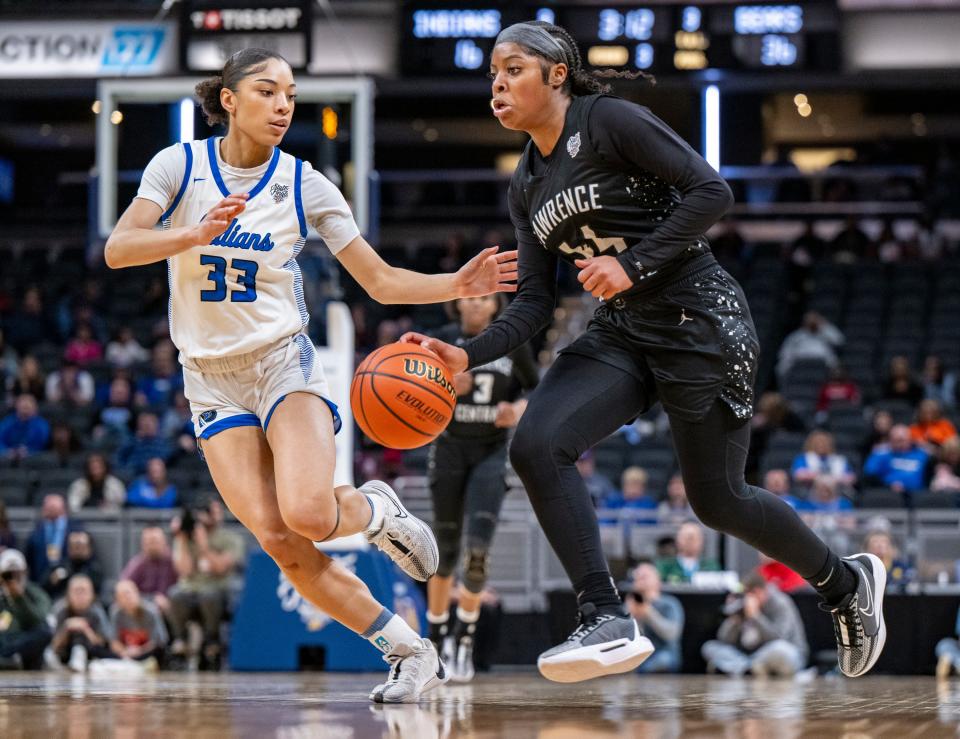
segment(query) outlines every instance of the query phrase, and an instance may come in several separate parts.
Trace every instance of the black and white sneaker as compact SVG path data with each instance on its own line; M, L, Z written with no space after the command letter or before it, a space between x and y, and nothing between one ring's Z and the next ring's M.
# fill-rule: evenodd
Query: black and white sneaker
M384 500L385 510L383 525L378 531L366 534L367 541L376 546L395 562L406 574L419 581L425 581L435 574L439 564L439 555L436 539L430 527L422 521L408 512L393 489L383 481L372 480L361 486L358 490L368 495L376 495Z
M561 644L541 654L538 660L538 668L545 678L558 682L577 682L602 676L629 672L635 669L654 652L654 647L648 638L641 635L637 624L633 618L623 615L599 614L593 604L587 603L580 607L580 623L571 635Z
M843 559L856 571L858 582L857 588L836 605L821 603L819 608L832 614L838 649L838 661L841 672L848 677L857 677L869 672L879 657L885 644L886 632L882 609L886 580L886 572L882 561L873 554L861 553Z
M416 703L422 694L447 682L449 674L431 642L424 639L417 639L409 645L398 645L392 653L383 656L390 666L390 671L386 682L375 687L369 696L371 700L377 703Z

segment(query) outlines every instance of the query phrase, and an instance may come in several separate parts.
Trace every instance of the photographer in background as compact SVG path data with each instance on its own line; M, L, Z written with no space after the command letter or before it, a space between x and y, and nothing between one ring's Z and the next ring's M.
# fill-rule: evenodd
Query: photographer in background
M809 650L802 621L798 610L791 598L765 582L761 575L753 573L743 581L743 593L732 598L724 608L725 619L718 632L717 639L706 642L702 648L702 654L708 665L708 671L716 670L734 676L741 676L748 672L756 676L792 677L806 665Z
M27 580L27 566L25 558L20 551L10 548L0 551L0 667L22 667L29 670L41 669L43 664L43 653L52 635L46 621L50 608L50 600L41 588Z
M218 500L210 500L191 509L185 509L181 518L171 521L171 530L174 536L173 560L179 579L169 591L170 610L168 614L173 641L170 652L173 657L188 656L185 642L187 622L192 618L197 618L203 629L201 665L214 670L219 669L221 649L220 638L220 624L226 613L235 578L244 557L244 544L241 536L222 527L223 509Z
M685 617L683 608L679 600L673 596L661 592L661 578L655 566L649 562L641 562L634 568L632 584L625 601L630 615L636 620L645 636L649 638L656 651L637 669L637 673L678 673L681 665L681 640Z

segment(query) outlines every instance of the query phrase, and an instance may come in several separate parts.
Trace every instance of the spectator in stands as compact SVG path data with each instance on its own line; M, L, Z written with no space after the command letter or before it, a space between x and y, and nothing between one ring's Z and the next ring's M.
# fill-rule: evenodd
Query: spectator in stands
M64 496L52 493L44 496L41 511L41 519L36 525L27 542L25 553L29 568L38 582L45 582L53 569L63 564L66 556L67 533L81 528L78 523L68 518Z
M19 369L18 354L14 348L7 343L4 330L0 326L0 382L5 390L8 382L12 382L18 373Z
M802 418L792 409L784 396L774 392L765 392L760 396L756 412L751 421L751 441L747 464L748 471L754 474L759 470L759 460L763 457L771 436L778 430L793 432L806 431L806 426Z
M667 486L667 498L660 503L657 509L657 516L659 524L680 525L685 521L694 519L695 515L692 510L687 499L685 486L681 474L673 474L669 480Z
M818 395L817 408L818 412L828 413L832 404L841 403L855 405L860 405L862 397L859 386L850 378L842 365L838 365L831 369L828 379L822 385Z
M682 664L681 644L685 615L683 607L679 600L671 595L662 593L662 582L657 568L651 562L641 562L635 567L633 574L632 589L625 600L628 611L637 622L645 636L651 640L656 650L636 671L640 673L678 673Z
M77 512L83 507L96 508L106 511L117 511L124 506L126 498L126 490L121 480L110 473L109 463L102 453L92 453L86 458L84 474L72 482L67 491L70 511Z
M833 435L823 430L815 430L808 435L803 452L795 457L792 465L791 474L796 484L809 487L816 478L830 477L838 486L849 487L855 482L856 476L846 456L835 452Z
M806 665L809 650L803 624L798 610L791 598L765 582L762 576L754 572L743 582L744 590L742 595L733 596L724 609L726 615L715 640L707 641L702 648L702 654L708 665L708 671L716 670L732 676L741 676L749 672L758 677L767 676L792 677Z
M134 413L132 405L133 397L132 385L127 378L115 378L110 383L108 400L106 405L100 412L98 416L98 423L94 429L94 438L102 445L118 447L130 440L132 424Z
M45 376L37 359L33 355L27 354L21 358L18 371L15 377L11 378L8 387L9 394L14 397L24 393L30 394L40 401L45 400Z
M94 398L95 390L95 383L89 372L80 368L73 360L65 358L61 364L60 369L52 373L47 377L45 391L47 401L71 407L81 407L89 405Z
M626 520L647 523L655 521L655 516L652 512L656 510L657 506L656 500L647 494L648 474L643 468L636 466L626 467L621 476L621 491L615 491L604 498L601 503L602 508L608 509L634 512L625 514Z
M764 488L768 490L782 499L796 510L802 506L803 501L793 495L791 490L790 477L785 469L769 469L764 476Z
M99 596L104 577L102 565L95 553L92 539L87 531L80 530L69 531L67 538L67 557L62 563L50 570L41 584L55 602L64 595L68 582L74 575L83 574L90 578L95 593Z
M928 355L924 362L923 374L924 398L939 401L943 407L952 409L956 403L956 374L946 370L940 357L936 355Z
M176 359L175 350L172 343L169 339L163 339L153 347L151 371L147 376L143 377L137 385L137 393L143 396L147 405L154 407L169 405L174 392L183 388L182 370Z
M924 391L922 386L914 379L909 360L903 356L896 356L891 358L888 373L888 377L883 387L882 396L883 400L903 400L913 406L919 403L923 396Z
M576 462L576 466L586 486L595 507L601 507L604 501L616 495L617 491L610 479L601 473L596 471L596 466L593 451L587 449Z
M931 454L935 454L937 449L948 440L957 438L957 430L953 423L943 415L943 410L939 401L931 399L922 400L918 409L915 422L910 428L912 439Z
M667 559L662 559L657 562L657 568L663 581L668 584L683 583L690 583L697 572L716 572L721 570L719 564L714 558L703 557L704 539L703 527L695 521L688 521L680 526L676 536L677 553L675 557Z
M0 497L0 552L8 548L17 549L16 536L10 525L6 504L4 500Z
M147 361L151 355L137 340L131 327L125 325L119 328L115 339L107 344L105 359L112 367L128 368L134 365Z
M892 414L886 410L878 410L872 416L870 429L865 437L860 449L862 458L866 458L873 452L881 448L886 448L889 444L889 436L894 424L894 420Z
M181 518L172 522L171 529L174 533L174 565L179 576L178 582L168 593L170 604L169 616L173 641L170 654L180 656L186 654L185 637L188 620L199 614L204 636L202 660L211 668L218 669L220 657L220 624L226 612L229 597L236 586L235 579L244 555L244 545L241 536L222 527L222 507L219 501L212 500L194 510L186 510Z
M954 437L945 441L938 451L938 460L935 466L933 478L930 483L930 490L937 492L960 492L960 438Z
M834 261L840 263L852 263L864 258L871 249L872 243L870 239L858 225L856 216L851 215L846 218L844 228L832 239L830 251Z
M826 244L815 232L813 220L806 220L803 233L789 247L788 259L791 264L801 267L807 267L820 260L825 253Z
M182 391L178 390L174 394L172 406L166 410L160 422L160 434L169 440L182 452L192 454L196 453L196 437L189 404Z
M925 451L914 444L909 427L899 424L891 428L889 448L880 447L869 456L864 466L864 476L897 492L912 492L922 489L925 484L930 457Z
M878 557L883 563L887 573L887 584L903 586L912 582L916 579L916 570L907 562L899 557L899 551L890 533L886 531L872 531L864 538L863 550Z
M884 219L882 229L877 239L877 250L879 261L883 263L896 263L901 261L906 257L904 245L896 235L893 228L893 222L889 219Z
M73 672L85 673L90 659L116 657L109 646L114 636L110 622L103 608L95 599L95 591L90 578L82 574L76 574L68 582L66 601L55 611L56 628L51 645L52 651L60 665L66 663Z
M939 679L945 679L955 672L960 675L960 641L956 638L945 637L938 642L935 648L935 654L938 658L935 675ZM955 628L955 634L960 638L960 610L958 610Z
M149 601L142 598L136 584L132 580L120 579L115 586L115 600L110 611L111 626L114 636L111 646L114 653L122 658L143 661L153 659L157 665L163 664L167 642L167 634L163 619L156 607Z
M37 401L33 395L24 393L16 397L14 410L0 421L0 458L16 462L32 454L46 449L50 441L50 424L38 412Z
M809 584L797 573L785 565L759 552L759 565L756 571L763 577L764 581L785 593L792 593L811 588Z
M0 666L20 666L28 670L42 669L44 648L50 643L51 631L47 623L47 617L50 611L50 600L41 588L28 581L27 564L22 552L12 548L8 548L0 552Z
M8 342L22 355L32 347L49 340L54 334L52 325L45 314L42 295L39 288L35 286L26 288L19 308L5 320L5 328Z
M131 483L127 493L126 501L128 506L133 507L158 508L171 508L177 505L178 493L176 487L168 480L166 464L163 459L155 457L148 460L146 466L146 474L138 477Z
M128 562L120 574L120 579L133 581L140 593L153 601L163 614L169 612L170 604L166 594L177 581L178 577L164 532L160 527L151 526L144 529L141 534L141 551Z
M816 514L838 514L853 511L853 505L850 499L840 494L836 479L830 475L819 475L813 479L809 497L804 501L799 510ZM845 527L854 525L852 521L844 522Z
M798 360L819 360L828 367L833 368L838 364L837 351L845 342L843 334L820 314L809 310L804 316L802 325L785 338L778 355L777 372L782 387L791 369Z
M51 429L50 454L59 468L63 469L70 466L75 456L82 448L77 432L65 420L58 420L52 424Z
M154 412L144 411L137 416L136 423L136 436L118 449L116 460L118 468L129 474L141 474L145 472L147 461L153 458L159 458L167 462L172 455L173 449L170 443L159 435L158 420Z
M81 367L103 359L103 347L95 337L92 329L88 323L79 323L76 328L74 336L67 344L64 353L65 359Z

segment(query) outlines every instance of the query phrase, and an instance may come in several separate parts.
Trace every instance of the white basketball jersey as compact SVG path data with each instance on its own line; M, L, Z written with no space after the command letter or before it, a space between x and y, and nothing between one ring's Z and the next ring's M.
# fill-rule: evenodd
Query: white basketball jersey
M170 298L169 317L171 339L186 358L212 358L246 353L306 329L309 318L304 299L302 276L295 259L305 244L307 228L301 197L302 162L276 147L263 177L251 188L244 212L230 224L225 232L206 245L195 246L168 259ZM183 144L186 157L185 175L173 203L160 218L164 229L197 225L214 205L231 193L225 187L217 162L215 138Z

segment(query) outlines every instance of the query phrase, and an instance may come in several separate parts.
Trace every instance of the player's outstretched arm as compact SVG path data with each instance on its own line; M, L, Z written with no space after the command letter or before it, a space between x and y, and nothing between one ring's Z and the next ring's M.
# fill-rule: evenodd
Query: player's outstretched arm
M336 254L337 259L373 299L384 304L424 304L450 301L458 298L480 296L498 292L516 292L517 254L516 250L500 252L496 246L485 249L454 273L430 275L391 266L385 262L362 237L358 237Z
M112 269L149 264L163 260L198 245L209 244L212 239L224 232L231 220L244 211L247 195L242 194L226 197L212 208L200 223L194 226L158 231L153 228L162 214L160 206L147 199L135 198L118 221L105 246L104 257L107 265Z

